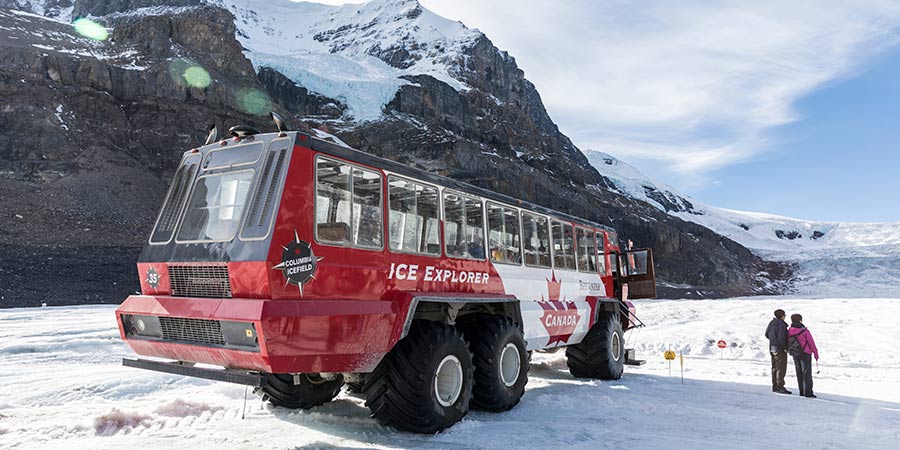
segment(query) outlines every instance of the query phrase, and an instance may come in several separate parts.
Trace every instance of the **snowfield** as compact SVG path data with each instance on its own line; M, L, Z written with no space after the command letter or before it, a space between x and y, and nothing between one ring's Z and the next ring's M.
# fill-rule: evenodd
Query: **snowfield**
M732 210L704 204L684 195L670 185L658 182L640 172L637 168L611 155L599 151L589 150L584 153L599 173L612 181L614 189L625 195L647 203L672 216L701 225L735 241L767 260L790 262L798 268L793 289L795 295L822 297L882 297L900 291L900 223L850 223L811 221L769 214Z
M120 359L131 354L119 339L112 306L96 306L0 310L0 448L219 448L694 448L894 448L900 437L900 358L895 352L900 341L900 299L803 299L773 298L696 301L640 301L638 313L649 327L627 336L648 364L639 368L628 367L622 380L614 382L575 380L568 374L563 353L534 355L527 392L518 406L508 413L471 412L463 421L439 435L427 436L399 432L377 425L360 397L343 392L334 402L308 411L291 411L268 406L250 393L242 420L245 387L120 367ZM818 401L770 393L768 353L762 333L775 307L803 313L822 351L821 373L814 377ZM671 378L661 352L670 348L685 354L685 380L682 386L675 361ZM730 344L721 355L714 343L721 338ZM797 381L789 375L787 388L794 389Z

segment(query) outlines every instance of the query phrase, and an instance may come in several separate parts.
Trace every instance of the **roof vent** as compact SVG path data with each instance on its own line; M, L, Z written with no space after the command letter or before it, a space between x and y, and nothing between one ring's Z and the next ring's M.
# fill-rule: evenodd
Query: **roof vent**
M237 125L239 126L234 126L229 129L229 133L233 136L242 139L254 135L262 133L259 129L251 126L241 125Z

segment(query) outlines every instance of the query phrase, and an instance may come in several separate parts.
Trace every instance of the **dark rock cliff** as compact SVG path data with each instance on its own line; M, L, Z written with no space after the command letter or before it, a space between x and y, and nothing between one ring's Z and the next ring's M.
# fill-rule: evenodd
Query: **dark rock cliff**
M232 14L219 8L202 7L156 16L109 18L112 30L109 41L100 43L77 36L69 26L0 9L0 23L14 25L0 36L0 189L0 306L30 306L48 303L117 302L138 288L134 262L156 216L170 176L183 151L204 142L206 126L215 121L222 130L241 122L269 128L269 121L257 114L275 106L236 39ZM214 81L205 87L194 87L182 76L185 66L202 66ZM336 102L316 100L322 105Z
M69 26L0 9L0 22L16 24L8 35L0 34L0 193L0 280L0 307L49 303L116 302L137 288L134 260L149 231L180 153L204 141L206 126L215 121L223 129L239 122L272 129L264 115L270 108L294 117L295 126L327 124L349 144L366 151L615 226L623 237L655 249L662 295L722 296L772 292L771 280L787 279L790 268L764 262L739 245L707 229L671 217L650 206L610 191L608 181L598 174L572 142L551 121L536 90L508 54L497 49L485 36L473 43L455 75L474 89L460 92L429 76L411 76L386 108L384 120L357 125L338 122L346 106L294 84L276 70L253 68L235 37L234 17L227 10L203 5L140 15L112 14L101 19L112 29L109 41L98 43L76 35ZM173 5L172 1L79 1L74 2L73 16L107 14L138 6ZM411 52L401 46L376 54L390 63L402 65ZM202 67L209 76L205 83L193 83L184 76L186 67Z

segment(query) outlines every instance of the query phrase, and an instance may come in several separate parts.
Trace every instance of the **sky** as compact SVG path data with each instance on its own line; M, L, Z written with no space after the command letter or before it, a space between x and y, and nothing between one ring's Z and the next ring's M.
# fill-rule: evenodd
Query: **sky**
M500 49L509 51L540 93L551 117L579 148L604 151L625 160L653 178L667 183L700 201L722 207L826 221L900 221L900 60L900 0L808 1L765 0L708 2L703 0L594 1L590 0L419 0L426 8L484 32Z

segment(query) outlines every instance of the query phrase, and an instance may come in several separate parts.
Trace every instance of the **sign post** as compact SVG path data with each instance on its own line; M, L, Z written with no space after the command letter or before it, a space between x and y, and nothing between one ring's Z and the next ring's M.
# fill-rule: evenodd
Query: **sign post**
M724 359L724 349L726 348L727 344L725 340L718 340L717 345L720 350L720 359Z
M671 376L671 366L672 362L676 357L676 356L675 352L671 350L667 350L664 354L664 358L669 362L669 376Z
M681 384L684 384L684 362L683 351L681 351L679 356L681 369Z

